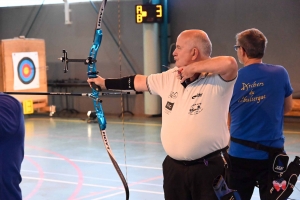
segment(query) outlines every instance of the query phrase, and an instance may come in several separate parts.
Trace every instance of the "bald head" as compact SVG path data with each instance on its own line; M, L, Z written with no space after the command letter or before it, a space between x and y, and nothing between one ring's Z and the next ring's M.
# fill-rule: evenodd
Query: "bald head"
M190 30L186 30L180 33L178 37L181 37L187 40L187 44L190 45L191 48L196 48L201 52L203 56L207 57L211 57L210 56L212 52L212 45L210 40L208 36L204 31L196 29L192 29Z

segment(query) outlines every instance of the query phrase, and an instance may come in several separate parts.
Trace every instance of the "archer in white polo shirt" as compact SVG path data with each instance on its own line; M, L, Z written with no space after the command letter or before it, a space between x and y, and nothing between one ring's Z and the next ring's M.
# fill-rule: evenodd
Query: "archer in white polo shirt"
M224 175L225 167L229 161L226 149L229 139L229 134L227 126L228 109L237 75L237 65L236 60L232 57L227 56L211 57L212 47L210 39L204 31L200 30L185 30L178 36L175 49L173 55L176 62L176 67L165 72L147 76L143 75L136 75L125 77L118 79L105 79L100 76L86 80L90 83L93 82L104 89L110 89L144 91L148 91L154 95L159 95L162 99L162 122L161 135L162 143L167 155L163 163L164 186L165 200L219 200L213 188L213 182L216 177L220 175Z

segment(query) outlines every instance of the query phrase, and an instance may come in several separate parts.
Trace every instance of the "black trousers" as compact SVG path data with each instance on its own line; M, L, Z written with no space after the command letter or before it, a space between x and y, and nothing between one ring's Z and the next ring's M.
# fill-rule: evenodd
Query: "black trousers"
M213 189L213 180L218 176L224 174L224 162L220 154L212 158L208 158L206 164L203 162L199 162L195 164L190 165L186 165L167 156L163 163L164 187L165 199L168 200L218 200L218 199ZM225 150L223 153L228 164L229 158L227 153Z
M268 179L269 167L268 160L262 160L246 159L234 157L229 155L231 163L231 165L227 179L227 183L229 188L237 190L242 200L250 200L256 185L259 185L259 190L261 200L269 200L266 196L268 192L267 185L268 187Z

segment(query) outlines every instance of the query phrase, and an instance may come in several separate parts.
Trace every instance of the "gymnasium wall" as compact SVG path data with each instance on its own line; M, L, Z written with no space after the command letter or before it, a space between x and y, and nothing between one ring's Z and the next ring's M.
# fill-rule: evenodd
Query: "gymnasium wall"
M288 70L294 90L294 96L300 98L300 86L299 71L300 56L299 52L300 46L300 1L296 0L217 0L169 0L170 44L176 42L177 34L186 29L201 29L207 32L213 44L213 56L224 55L230 55L236 57L236 53L233 49L236 33L249 28L258 28L265 34L269 41L263 62L282 65ZM28 38L40 38L45 40L46 46L47 77L49 81L63 81L84 83L86 79L86 66L80 63L70 63L68 73L63 73L63 65L57 58L62 56L62 49L67 49L69 58L87 58L92 42L97 14L90 3L70 4L70 19L73 24L65 25L64 4L55 5L31 6L0 8L0 39L14 38L24 34ZM124 76L136 73L143 73L143 32L142 25L135 24L134 7L143 1L130 0L120 2L121 46L129 62L123 56L119 56L119 51L115 41L118 41L118 1L108 1L104 14L104 19L106 26L103 27L103 38L101 46L98 52L98 57L97 67L103 77L115 77ZM85 97L56 97L49 97L49 103L57 105L57 110L65 108L74 108L81 112L94 109L91 100ZM125 109L139 115L144 114L144 101L143 94L124 98ZM120 96L113 97L102 97L104 110L107 114L119 114L121 111ZM90 88L86 86L68 88L48 87L48 91L75 92L90 92ZM95 2L96 7L99 8L101 2ZM120 71L120 59L122 71ZM40 7L40 12L37 16Z

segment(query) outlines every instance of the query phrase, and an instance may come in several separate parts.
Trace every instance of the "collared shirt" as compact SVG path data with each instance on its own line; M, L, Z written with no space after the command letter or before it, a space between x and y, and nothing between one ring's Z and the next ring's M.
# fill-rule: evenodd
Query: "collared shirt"
M161 138L163 146L167 154L174 159L179 160L194 160L202 157L210 153L225 147L229 141L229 133L227 125L227 121L229 104L232 94L234 84L236 79L228 82L223 80L219 75L208 74L207 76L201 76L196 80L184 88L176 77L177 71L177 67L162 73L150 75L147 79L148 88L150 93L159 95L162 99L162 121Z

